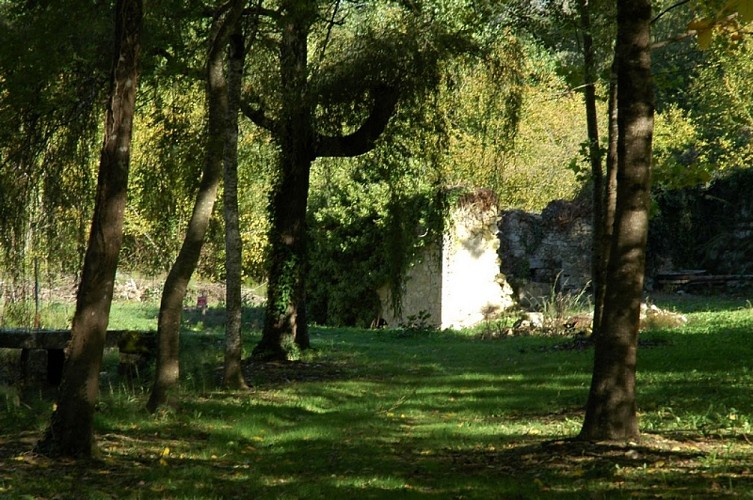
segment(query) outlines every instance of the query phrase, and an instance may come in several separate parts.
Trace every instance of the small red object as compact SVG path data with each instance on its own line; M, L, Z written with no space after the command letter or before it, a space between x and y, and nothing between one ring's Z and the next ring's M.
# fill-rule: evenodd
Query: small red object
M208 306L208 300L207 296L203 295L200 295L197 300L197 308L206 309Z

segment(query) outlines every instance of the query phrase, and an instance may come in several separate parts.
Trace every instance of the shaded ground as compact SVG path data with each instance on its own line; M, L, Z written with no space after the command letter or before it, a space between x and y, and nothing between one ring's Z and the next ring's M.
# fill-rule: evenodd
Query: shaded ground
M469 450L442 449L429 452L407 448L401 451L408 496L444 497L447 492L432 486L438 469L444 474L462 476L471 485L475 479L522 482L520 498L561 498L565 497L602 498L624 497L679 498L712 498L739 497L741 491L753 492L753 476L750 463L743 457L733 455L719 456L729 450L728 439L643 434L640 443L615 444L578 442L563 440L540 442L513 442L497 447ZM252 483L238 484L235 478L245 480L260 459L251 447L246 460L213 456L202 459L171 454L169 447L180 448L180 443L168 440L112 434L99 435L100 458L89 462L54 461L29 451L39 434L26 433L0 442L0 497L6 490L5 484L21 481L46 481L48 490L56 491L52 499L82 498L78 485L85 483L88 498L154 497L171 496L168 488L149 479L155 470L202 469L193 491L200 498L254 492L260 485ZM349 492L334 488L330 492L336 497ZM476 497L471 489L456 497ZM382 497L376 491L366 497ZM268 490L264 497L275 496Z

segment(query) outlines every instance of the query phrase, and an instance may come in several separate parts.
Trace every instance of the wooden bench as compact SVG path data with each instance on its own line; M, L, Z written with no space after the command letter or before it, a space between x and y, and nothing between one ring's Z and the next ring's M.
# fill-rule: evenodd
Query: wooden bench
M71 337L71 330L52 330L3 329L0 332L0 348L11 349L21 349L21 369L24 378L29 378L30 374L30 367L34 362L34 357L40 363L39 356L45 357L46 373L47 382L52 385L57 385L61 381L63 365L65 357L64 351ZM121 362L132 363L145 360L154 352L156 345L156 331L108 330L105 342L105 348L118 348L121 358Z

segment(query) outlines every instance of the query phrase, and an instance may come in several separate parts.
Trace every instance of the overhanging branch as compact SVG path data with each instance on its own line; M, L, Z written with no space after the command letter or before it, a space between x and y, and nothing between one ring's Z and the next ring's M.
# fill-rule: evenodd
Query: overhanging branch
M373 89L374 104L370 114L361 126L353 133L343 136L327 136L319 135L316 140L315 153L316 157L354 157L365 153L373 149L378 138L385 129L396 108L400 92L395 88L384 86L380 86Z
M269 131L274 133L277 128L277 122L267 117L262 107L255 107L250 104L248 100L241 100L240 106L242 113L256 125Z

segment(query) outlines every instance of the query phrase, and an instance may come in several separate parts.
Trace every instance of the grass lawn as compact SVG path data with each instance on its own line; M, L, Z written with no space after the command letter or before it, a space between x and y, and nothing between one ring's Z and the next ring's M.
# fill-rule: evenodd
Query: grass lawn
M150 382L148 373L133 382L117 375L117 360L109 352L97 417L99 458L91 463L55 462L30 452L49 418L51 403L42 390L6 388L0 399L0 496L28 498L605 498L633 497L694 498L753 496L753 307L744 300L685 296L654 300L659 305L687 313L689 324L678 329L644 332L639 352L638 401L643 439L636 443L578 443L567 440L579 432L589 385L593 348L567 337L508 337L484 341L468 333L421 333L312 328L313 350L293 362L246 366L250 392L223 392L217 388L222 345L221 319L211 315L186 323L183 333L183 379L180 403L151 416L144 410ZM154 328L156 307L114 306L112 328ZM250 351L259 334L251 332L245 342ZM247 321L255 325L258 319L250 312Z

